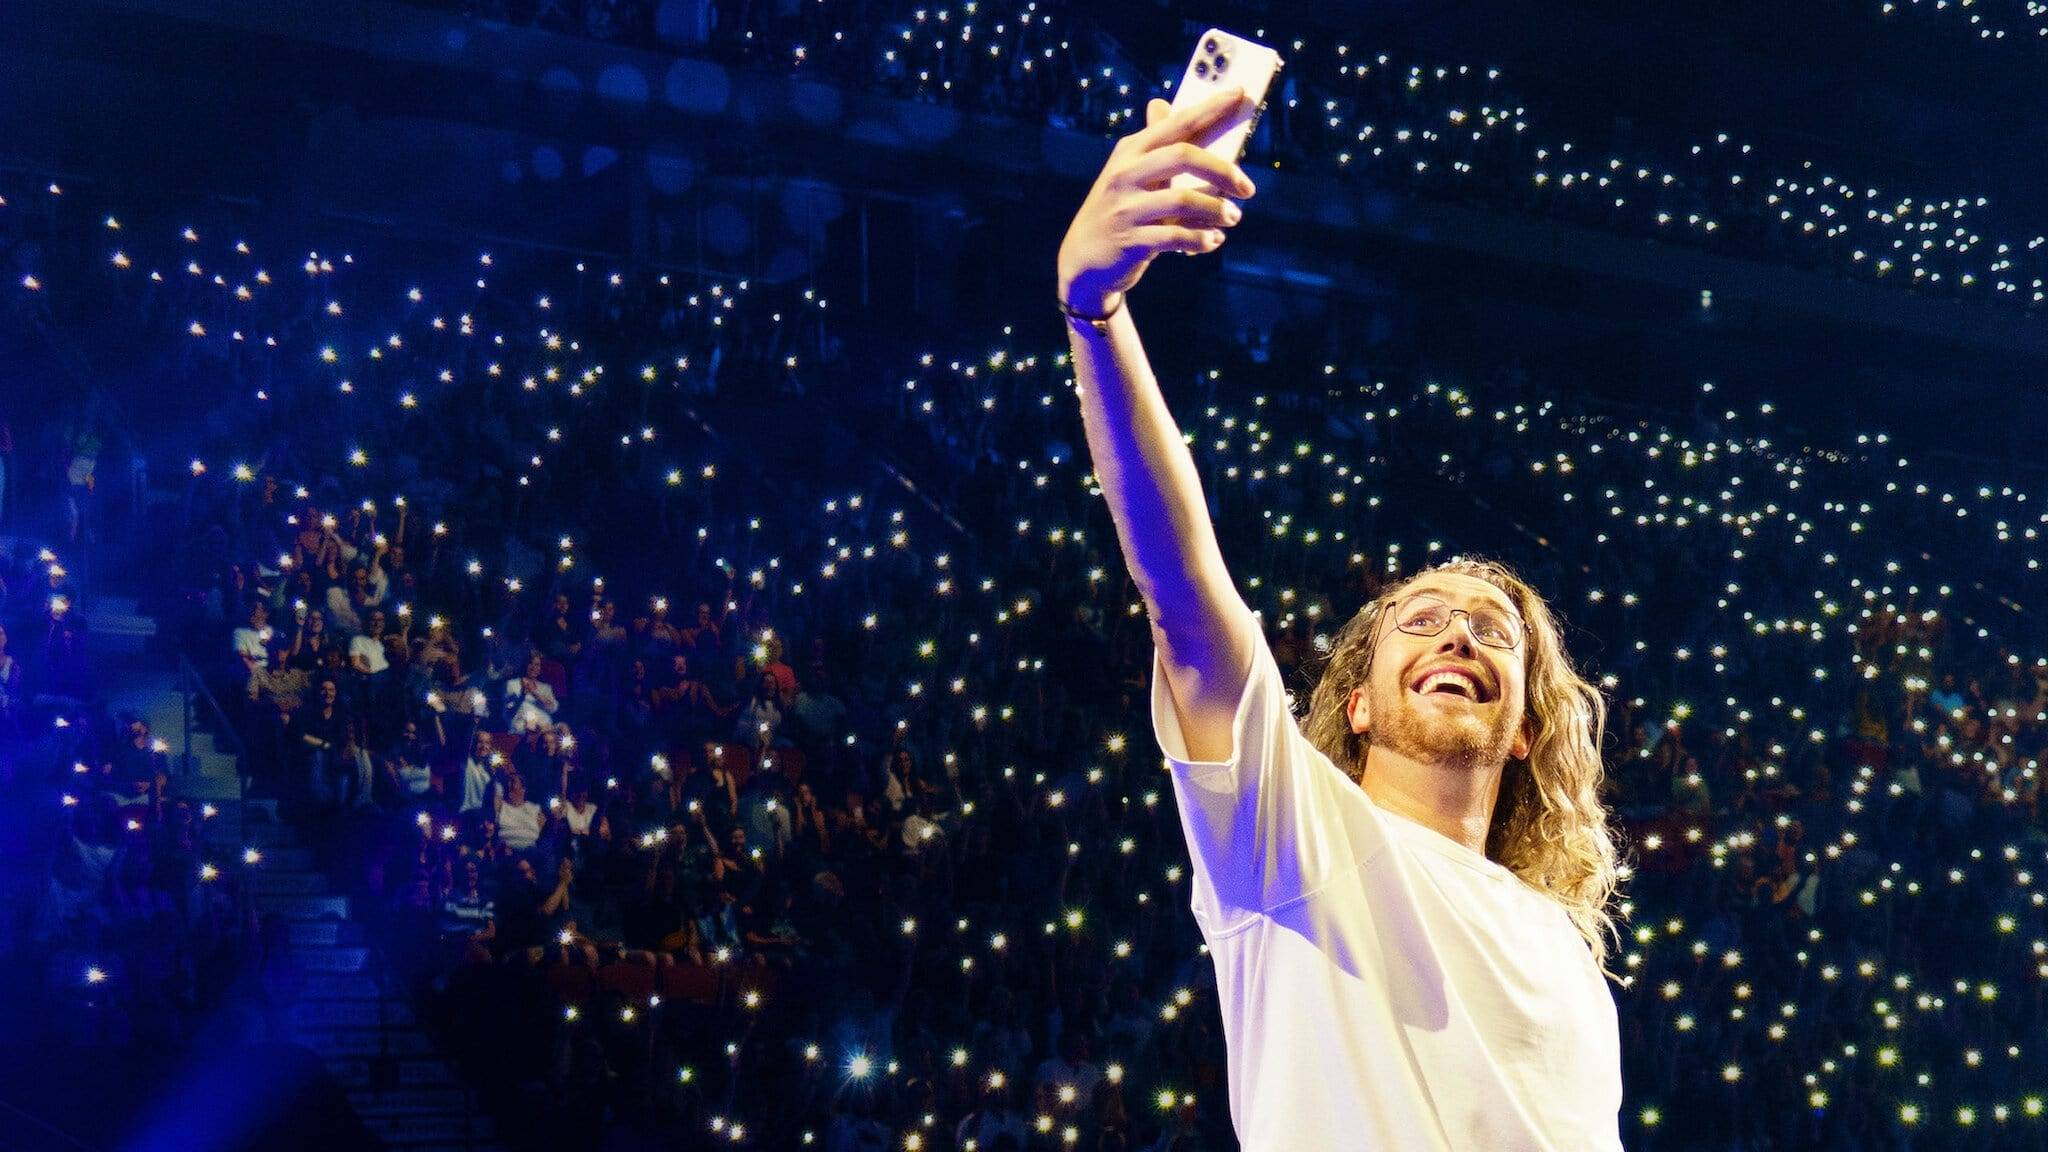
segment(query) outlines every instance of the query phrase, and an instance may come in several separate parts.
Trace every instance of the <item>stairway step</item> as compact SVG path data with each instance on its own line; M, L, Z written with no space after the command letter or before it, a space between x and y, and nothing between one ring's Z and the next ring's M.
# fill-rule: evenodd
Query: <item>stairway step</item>
M321 972L306 976L300 1002L347 1002L376 1001L382 999L382 990L371 975L356 973L331 973Z
M103 657L114 655L138 655L146 652L149 638L154 635L154 625L146 632L123 628L106 627L93 622L93 644L96 656Z
M310 1027L296 1032L296 1039L322 1056L376 1056L387 1052L402 1056L433 1056L433 1045L426 1034L417 1030L341 1029Z
M272 847L263 849L262 868L279 873L318 872L314 849L303 847Z
M402 1059L399 1067L398 1080L401 1085L411 1087L455 1086L461 1085L461 1079L455 1068L443 1059Z
M231 758L215 757L215 763L194 762L194 772L182 772L182 761L174 755L171 760L171 767L167 788L172 798L213 802L219 807L240 802L241 790L237 770Z
M372 1057L360 1055L329 1056L325 1063L338 1084L353 1092L403 1091L427 1089L458 1089L466 1087L456 1069L444 1060L434 1056L401 1057L397 1062L397 1083L392 1089L375 1089L371 1087L376 1062Z
M288 919L302 919L315 920L328 917L344 920L349 919L350 899L344 895L309 896L305 895L268 895L260 894L253 897L259 911L280 913Z
M433 1142L460 1141L473 1137L492 1137L496 1128L488 1116L436 1115L383 1115L366 1115L362 1117L364 1124L383 1139L389 1148L410 1148Z
M359 1115L438 1114L457 1114L476 1109L474 1092L457 1088L409 1088L384 1091L362 1089L349 1091L349 1097Z
M400 1001L370 1000L303 1000L287 1009L289 1024L296 1030L315 1028L356 1028L373 1030L384 1027L409 1028L416 1023L410 1006Z
M287 940L290 945L297 948L343 945L358 945L364 942L364 934L361 926L350 922L331 920L300 920L289 923Z
M366 947L344 945L329 947L307 947L293 949L294 956L307 972L339 974L362 973L367 967L369 951Z
M288 848L298 846L297 832L287 826L252 820L245 828L232 821L217 824L222 818L207 822L205 839L210 843L231 845L236 847L253 846L265 851L274 848Z
M350 1057L331 1057L325 1061L328 1071L337 1084L349 1091L368 1090L371 1082L371 1064L369 1060Z
M314 871L273 871L269 869L270 862L266 856L262 866L248 876L247 885L249 891L256 894L307 895L325 894L331 884L325 873Z
M272 842L282 839L297 840L297 829L282 822L278 811L280 802L274 797L250 796L243 800L210 800L216 810L216 815L205 820L205 826L210 831L241 829L241 810L246 807L249 827L269 830Z
M117 635L152 636L157 632L157 623L153 617L138 614L132 611L118 611L110 609L104 599L85 611L85 617L95 639L112 634Z

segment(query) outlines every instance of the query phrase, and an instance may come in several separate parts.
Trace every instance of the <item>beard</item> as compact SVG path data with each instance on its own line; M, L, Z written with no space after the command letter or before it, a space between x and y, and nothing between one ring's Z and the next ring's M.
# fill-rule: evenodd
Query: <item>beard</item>
M1369 745L1383 747L1413 760L1462 771L1497 770L1509 759L1517 733L1517 718L1496 702L1483 705L1461 702L1430 703L1397 683L1376 685L1370 695L1370 728L1366 736Z

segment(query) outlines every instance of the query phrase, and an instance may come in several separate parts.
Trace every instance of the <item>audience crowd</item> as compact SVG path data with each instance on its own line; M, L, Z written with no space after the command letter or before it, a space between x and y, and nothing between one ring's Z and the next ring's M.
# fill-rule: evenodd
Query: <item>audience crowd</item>
M1306 10L1230 29L1278 49L1286 63L1248 150L1247 166L1335 175L1386 191L1466 203L1879 283L1903 285L1916 292L2034 309L2048 299L2048 273L2038 252L2048 237L2025 234L1983 194L1929 194L1877 186L1887 172L1830 172L1796 139L1739 139L1727 132L1691 141L1645 140L1623 119L1601 139L1571 139L1499 69L1466 62L1401 60L1377 45L1356 43ZM1151 13L1033 0L1018 6L833 0L779 4L709 0L539 0L530 3L420 1L486 19L713 59L730 66L817 78L847 87L1110 136L1122 136L1142 124L1148 98L1172 98L1202 24Z
M222 703L252 789L306 828L378 950L519 1147L631 1146L619 1133L757 1147L1190 1149L1231 1146L1213 974L1191 916L1181 830L1148 720L1150 635L1088 471L1059 327L1012 316L877 365L854 363L831 338L817 293L533 258L248 240L233 222L74 211L57 185L8 187L9 327L56 327L208 399L170 503L131 507L123 528L147 537L162 618ZM1315 347L1177 346L1157 364L1194 447L1229 560L1301 702L1341 621L1389 584L1466 550L1508 559L1551 599L1609 699L1609 802L1630 858L1617 974L1630 1148L2040 1147L2048 935L2036 873L2048 848L2038 796L2048 659L2039 642L2039 475L1997 461L1918 461L1873 429L1810 434L1705 390L1691 412L1620 411L1511 368L1470 380L1343 342ZM3 505L0 757L24 883L10 906L41 958L50 1030L168 1055L194 1044L210 1007L279 983L278 933L244 890L261 857L210 854L200 830L221 808L178 800L178 769L144 719L112 711L72 562L112 535L93 470L111 417L85 408L40 427ZM762 426L800 374L810 418L892 446L923 497L871 463L808 459L790 431Z

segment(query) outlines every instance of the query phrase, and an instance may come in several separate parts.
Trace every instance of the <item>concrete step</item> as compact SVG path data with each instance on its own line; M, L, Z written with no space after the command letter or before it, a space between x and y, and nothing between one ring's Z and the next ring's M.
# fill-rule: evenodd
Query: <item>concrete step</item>
M324 1057L370 1057L387 1053L402 1056L428 1057L434 1054L433 1046L426 1033L414 1030L342 1029L311 1027L297 1031L296 1039Z
M362 1116L365 1125L385 1141L387 1148L414 1148L422 1145L464 1140L476 1137L490 1138L495 1134L495 1125L488 1116L438 1115L366 1115Z
M239 781L233 772L206 772L198 771L188 774L177 772L175 759L172 772L167 783L167 792L172 799L215 803L220 808L241 800Z
M139 604L137 598L114 595L94 595L91 606L92 609L118 615L137 615Z
M93 631L92 642L96 655L102 656L117 655L139 655L147 651L148 644L155 631L154 622L150 621L146 631L128 625L104 620L89 613L87 619Z
M262 866L252 871L247 878L247 889L256 894L322 895L330 888L329 878L323 872L309 871L274 871L269 868L270 862L266 855Z
M205 823L204 838L209 844L233 846L238 849L252 846L266 852L273 849L297 847L298 843L297 831L284 825L252 820L246 827L228 817L227 809L222 809L223 815Z
M349 1097L359 1115L440 1114L457 1114L477 1109L474 1092L457 1088L418 1088L383 1091L362 1089L349 1091Z
M388 1027L413 1027L415 1021L411 1006L399 1001L380 1001L374 1000L305 1000L291 1006L287 1011L289 1024L296 1030L312 1028L350 1028L373 1029Z
M92 634L96 638L113 635L155 636L158 622L152 617L134 612L134 602L129 600L124 610L117 602L122 598L99 598L85 610L85 616Z
M296 830L282 821L279 814L279 801L274 797L249 796L244 800L205 800L202 804L212 804L216 815L204 818L210 828L240 829L244 808L251 827L266 827L275 830L296 832Z
M339 974L322 972L306 976L301 1003L338 1001L349 1002L382 1000L382 990L372 976L365 974ZM303 925L292 925L295 929Z
M300 847L271 847L262 849L262 869L281 873L316 872L317 868L314 849Z
M331 947L309 947L295 948L293 952L300 965L308 972L336 974L355 974L365 972L368 962L369 951L366 947L338 945Z
M305 895L258 895L253 898L259 911L280 913L288 919L316 920L325 917L347 920L350 913L350 899L344 895L309 896Z
M302 920L291 922L287 928L287 943L296 948L342 945L358 945L363 943L363 931L360 925L334 920Z
M399 1086L409 1088L461 1087L462 1081L456 1069L444 1060L430 1057L426 1058L401 1059L398 1063L397 1080ZM343 1056L326 1060L327 1066L338 1082L348 1089L366 1090L371 1082L372 1066L369 1060L353 1056Z

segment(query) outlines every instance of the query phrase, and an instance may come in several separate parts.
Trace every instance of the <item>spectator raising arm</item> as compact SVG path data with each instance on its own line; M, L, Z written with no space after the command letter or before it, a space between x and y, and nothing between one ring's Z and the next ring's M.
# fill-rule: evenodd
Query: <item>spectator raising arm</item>
M1061 244L1058 263L1059 298L1069 310L1108 321L1068 320L1084 423L1097 481L1108 502L1129 569L1143 597L1190 757L1220 761L1231 753L1231 724L1256 637L1250 630L1250 614L1227 573L1191 454L1163 399L1124 299L1155 257L1170 250L1192 254L1214 251L1241 214L1234 204L1205 190L1170 188L1174 175L1191 172L1216 189L1248 197L1255 189L1239 168L1190 142L1250 101L1235 88L1177 112L1158 99L1150 102L1147 127L1119 140Z

